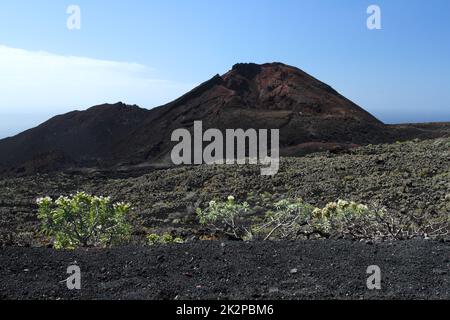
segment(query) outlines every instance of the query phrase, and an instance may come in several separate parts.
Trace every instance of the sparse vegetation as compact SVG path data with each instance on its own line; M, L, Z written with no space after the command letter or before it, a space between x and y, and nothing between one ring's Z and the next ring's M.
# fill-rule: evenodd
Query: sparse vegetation
M119 244L126 240L130 233L130 226L127 221L127 215L130 209L130 204L120 202L116 203L112 203L110 197L99 197L90 195L80 191L76 195L68 197L61 196L57 200L53 201L50 197L46 197L37 199L38 208L38 217L41 222L42 229L46 235L53 237L54 247L58 249L74 249L78 247L99 246L110 246Z
M264 240L273 239L296 239L301 233L305 233L307 228L309 230L309 222L315 209L315 207L305 203L302 199L292 200L283 199L274 204L274 209L268 211L265 215L265 220L261 225L253 226L252 231L256 234L260 235Z
M180 244L184 243L184 240L180 237L174 237L170 234L169 233L165 233L161 236L157 234L153 233L148 235L147 236L147 241L148 245L153 246L157 245L170 244Z
M250 208L247 202L240 204L236 202L234 196L229 196L225 202L215 201L214 200L210 201L207 208L203 210L201 208L197 208L196 212L200 222L202 225L211 227L215 231L223 233L236 239L240 239L247 238L250 234L249 230L243 225L242 221L243 215L249 212Z
M391 239L402 240L416 237L431 238L438 238L448 236L450 228L450 215L445 214L434 217L426 216L420 218L408 215L401 215L388 212L385 208L378 206L369 207L352 201L339 200L335 202L331 202L322 208L317 208L305 202L301 199L292 200L288 199L283 199L273 204L273 209L266 212L264 220L260 223L245 227L241 214L252 210L246 202L241 205L234 202L234 198L230 197L226 202L211 201L206 211L198 209L197 213L202 224L208 223L213 226L215 231L220 231L226 234L232 234L236 239L248 240L256 238L266 240L278 240L282 239L293 240L314 238L319 239L369 239L378 240Z
M41 231L41 224L37 217L37 211L33 205L37 196L51 195L55 199L62 193L69 194L81 189L91 194L106 194L133 204L134 209L126 219L133 225L133 233L129 240L134 244L147 244L147 233L182 235L187 238L220 239L236 236L226 234L219 229L231 230L218 221L200 224L194 208L201 207L203 214L208 213L210 200L227 202L227 195L232 194L236 197L235 204L240 205L244 201L248 202L247 212L241 212L233 218L238 228L237 234L240 239L264 239L272 229L254 230L270 221L267 216L267 212L277 213L275 206L279 201L297 202L301 197L304 202L322 210L330 202L334 202L338 199L346 199L365 204L376 218L371 221L368 237L379 239L407 239L415 237L449 240L450 191L450 137L418 142L409 141L401 144L373 145L354 149L350 152L338 155L321 153L299 158L282 158L279 173L270 179L262 179L258 168L245 166L204 166L182 167L148 171L133 177L118 175L114 172L94 173L59 173L5 178L0 181L0 244L4 246L47 246L56 238L44 236ZM341 218L330 222L334 225L331 230L343 230L346 234L330 231L323 234L310 233L311 227L307 225L301 229L308 231L294 236L300 238L353 238L356 232L359 239L363 230L355 227L340 229L339 225L348 223ZM294 232L285 237L283 227L278 227L269 239L290 239ZM355 216L356 223L362 223L365 218ZM275 227L277 223L273 221L271 226Z

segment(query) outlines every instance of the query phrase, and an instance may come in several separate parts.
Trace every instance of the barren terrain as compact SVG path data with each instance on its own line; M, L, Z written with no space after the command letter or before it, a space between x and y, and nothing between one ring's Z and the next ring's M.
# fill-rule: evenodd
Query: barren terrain
M279 242L269 241L241 242L212 237L210 231L200 225L194 212L197 206L202 207L212 199L223 199L232 193L239 201L248 200L256 210L256 216L264 213L265 203L288 197L301 197L310 203L320 205L339 199L352 200L368 204L378 203L401 215L450 215L450 138L404 142L385 145L371 145L336 154L329 152L319 153L300 158L283 158L279 173L273 177L261 177L258 166L206 166L164 168L144 167L138 168L124 168L120 171L102 171L90 169L0 179L0 270L0 297L6 299L273 299L449 299L450 242L447 236L438 241L420 238L405 241L359 242L337 240ZM107 249L81 249L74 251L57 251L51 248L51 240L40 233L35 200L40 196L68 195L80 190L132 202L134 231L131 245L126 247ZM169 232L186 240L186 244L146 247L145 236L151 232ZM82 291L70 291L65 287L66 269L73 262L82 268ZM382 290L369 291L366 286L366 267L377 264L382 270Z
M43 248L0 248L0 298L5 299L208 299L450 299L450 243L417 240L374 244L359 242L333 241L279 242L258 242L254 243L205 241L175 246L164 246L155 248L129 247L101 250L95 249L66 252ZM66 268L75 263L81 268L82 290L69 291L64 281L67 277ZM368 265L377 265L381 268L382 282L381 290L369 290L366 285L368 276L366 272Z
M130 202L133 206L134 239L135 243L141 243L147 233L158 231L167 231L187 239L200 237L204 232L199 224L194 211L196 207L203 207L211 200L224 200L229 195L234 195L238 201L248 201L260 214L264 214L265 204L279 199L300 197L313 205L322 205L338 199L351 200L370 205L374 203L385 206L391 211L407 215L423 215L450 214L450 138L361 147L342 154L320 153L300 158L283 158L279 173L272 177L262 177L258 167L249 165L243 166L208 166L180 167L164 169L146 168L135 171L110 171L86 170L0 179L0 243L4 245L37 246L49 244L40 234L35 201L37 197L46 196L56 197L82 191L98 195L111 196L114 200Z

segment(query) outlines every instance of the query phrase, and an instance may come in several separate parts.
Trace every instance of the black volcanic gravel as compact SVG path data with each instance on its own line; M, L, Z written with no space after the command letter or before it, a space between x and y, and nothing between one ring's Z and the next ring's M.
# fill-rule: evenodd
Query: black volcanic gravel
M343 154L320 153L301 158L283 158L279 172L273 177L261 177L259 168L252 166L232 166L228 165L183 167L148 171L135 176L136 172L110 172L60 173L0 179L0 245L32 246L45 244L39 235L39 227L36 215L37 209L35 202L37 197L67 195L79 191L86 191L96 195L111 196L114 200L130 202L133 206L138 230L136 238L143 242L145 234L163 229L188 237L197 232L200 227L194 213L194 207L204 205L213 199L222 200L232 193L238 201L246 200L253 205L264 206L261 195L269 192L272 196L271 203L286 197L294 198L299 197L314 205L323 206L328 202L340 199L355 201L370 205L374 203L382 205L395 212L417 215L450 214L450 138L362 147Z
M375 243L336 241L284 242L193 242L189 244L151 248L141 247L128 247L102 250L94 249L66 252L43 248L19 248L9 247L0 249L0 299L7 299L450 299L450 243L417 240L410 241ZM75 263L82 269L82 287L80 291L70 291L63 280L67 277L66 268ZM368 290L366 286L368 265L377 265L382 269L382 290Z

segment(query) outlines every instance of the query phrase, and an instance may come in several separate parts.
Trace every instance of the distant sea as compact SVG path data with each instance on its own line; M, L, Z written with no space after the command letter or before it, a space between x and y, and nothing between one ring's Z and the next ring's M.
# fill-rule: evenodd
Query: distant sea
M35 127L44 122L54 115L48 114L5 114L0 111L0 139L16 135L17 134L28 129Z

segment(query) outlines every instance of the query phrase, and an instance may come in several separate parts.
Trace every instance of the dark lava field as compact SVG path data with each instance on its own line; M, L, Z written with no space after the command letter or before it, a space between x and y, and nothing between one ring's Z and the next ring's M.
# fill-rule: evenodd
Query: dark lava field
M149 169L137 172L117 172L83 171L33 175L0 179L0 241L1 245L36 246L46 245L45 239L41 238L37 216L36 198L43 196L57 197L83 191L97 195L110 196L116 201L127 201L133 205L134 240L138 243L150 232L158 231L171 232L184 238L198 237L202 230L195 214L195 207L203 207L211 200L224 200L231 194L239 201L247 201L264 215L264 202L285 198L301 197L307 202L317 206L341 199L350 200L369 205L375 204L384 206L393 212L408 215L437 215L450 214L450 138L441 138L436 140L414 141L382 145L371 145L351 150L343 154L319 153L299 158L283 158L279 172L273 177L261 177L259 167L250 165L240 166L229 165L182 167L166 169Z
M159 169L152 168L111 172L89 169L0 179L0 298L9 299L253 299L450 299L450 243L447 235L439 240L418 238L410 240L381 242L337 240L285 241L205 241L208 233L199 223L194 211L214 199L219 200L233 194L239 202L246 200L264 214L264 202L289 197L301 197L309 203L319 206L338 199L351 200L370 205L376 203L402 215L450 215L450 138L404 142L382 145L371 145L339 153L324 152L297 158L283 158L279 173L273 177L262 177L257 166L202 166ZM130 202L133 206L132 217L134 228L132 243L124 247L108 249L79 249L75 251L58 251L51 248L51 242L40 233L35 201L37 197L67 195L82 190L97 195L111 196L114 200ZM145 246L145 235L153 232L169 232L186 240L186 244L151 247ZM72 263L79 265L83 273L82 290L74 292L65 288L66 268ZM368 290L366 286L366 267L377 264L382 270L382 290Z
M449 245L444 243L420 240L380 243L376 245L367 242L328 241L264 242L228 242L204 241L180 245L150 248L142 247L78 250L73 252L57 251L45 248L0 248L0 299L163 299L250 299L254 300L277 299L450 299L450 268ZM68 290L64 281L67 277L66 268L75 263L81 268L81 290ZM369 290L366 285L369 265L378 265L381 271L381 290Z

